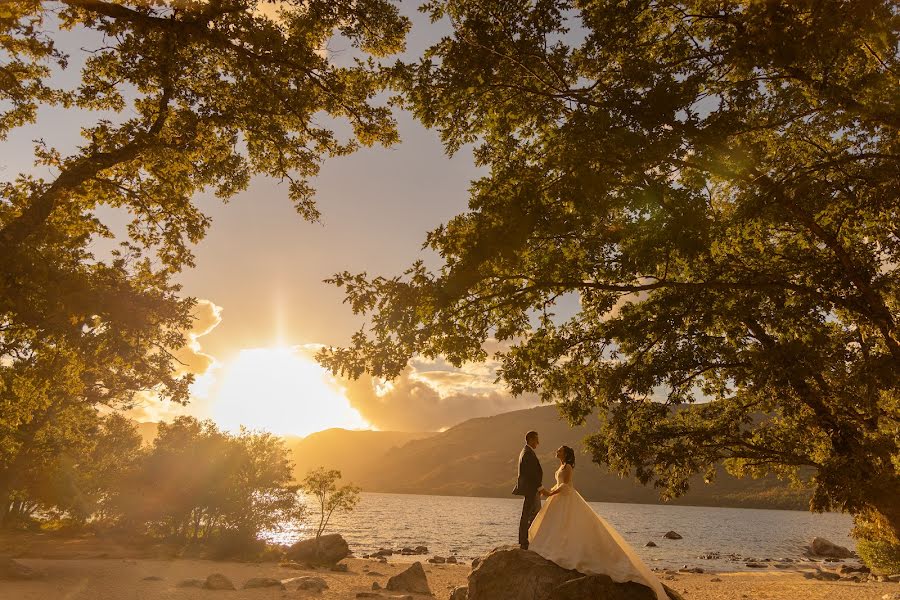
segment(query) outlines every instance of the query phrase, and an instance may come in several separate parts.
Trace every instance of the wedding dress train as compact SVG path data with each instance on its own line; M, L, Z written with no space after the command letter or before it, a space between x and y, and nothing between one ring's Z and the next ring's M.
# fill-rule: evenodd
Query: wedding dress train
M529 530L529 549L564 568L576 570L581 573L606 575L618 582L632 581L647 586L655 592L658 600L670 600L663 586L630 546L606 520L599 516L573 487L571 481L572 469L563 465L556 473L556 484L552 490L561 490L548 499L535 518Z

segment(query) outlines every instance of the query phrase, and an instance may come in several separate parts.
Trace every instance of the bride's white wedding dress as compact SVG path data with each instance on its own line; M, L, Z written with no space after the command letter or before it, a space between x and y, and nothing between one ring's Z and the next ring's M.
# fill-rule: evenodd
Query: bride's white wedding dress
M564 464L556 473L556 484L552 491L561 490L548 499L535 518L529 530L529 549L564 568L573 569L585 574L597 574L606 575L616 582L632 581L650 587L656 594L658 600L670 600L662 585L629 545L606 520L598 516L572 485L572 467Z

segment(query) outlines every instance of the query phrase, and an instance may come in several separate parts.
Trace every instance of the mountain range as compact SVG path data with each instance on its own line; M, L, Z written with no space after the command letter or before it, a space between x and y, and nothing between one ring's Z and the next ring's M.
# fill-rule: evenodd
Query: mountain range
M286 439L292 453L298 478L318 465L341 469L344 480L360 485L365 491L419 494L509 497L515 483L517 458L527 431L533 429L540 433L541 445L536 449L545 473L544 484L549 488L553 483L553 475L559 463L555 456L556 448L564 444L576 449L576 487L585 498L592 501L639 503L660 503L657 491L628 478L623 478L592 462L584 451L582 441L592 430L588 427L573 428L560 418L556 406L542 406L466 421L439 433L408 433L330 429L299 439ZM808 510L809 490L792 488L774 478L753 479L733 477L720 468L715 481L706 485L698 475L685 496L672 502L676 504Z
M544 472L544 486L551 487L558 462L554 453L561 444L570 446L576 450L575 486L588 501L660 504L657 491L630 478L623 478L592 462L583 447L583 439L593 431L587 426L572 428L560 417L556 407L550 405L467 420L442 432L406 432L329 429L302 438L285 436L285 442L292 455L295 476L299 480L309 471L320 466L341 470L343 482L351 482L370 492L497 497L509 497L515 483L517 458L527 431L534 429L540 433L541 444L537 450ZM795 489L774 478L753 479L732 477L721 467L714 482L706 485L699 476L695 478L688 493L670 503L688 505L808 510L809 489ZM153 440L156 423L138 423L144 441Z

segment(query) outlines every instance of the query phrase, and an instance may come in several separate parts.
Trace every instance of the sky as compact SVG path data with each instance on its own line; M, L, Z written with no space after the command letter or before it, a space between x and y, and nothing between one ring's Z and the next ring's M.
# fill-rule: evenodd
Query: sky
M196 202L214 221L205 239L195 247L196 265L179 276L185 294L198 298L194 330L187 332L189 345L179 351L182 372L195 374L192 402L185 408L160 402L145 393L133 415L140 420L168 420L181 413L211 419L231 430L242 424L283 434L302 435L330 427L417 431L437 431L468 419L536 405L534 397L514 398L494 382L497 364L490 362L456 369L442 361L415 360L401 377L390 383L364 377L358 381L336 380L311 361L316 350L324 345L344 345L363 322L342 303L342 292L322 281L340 270L395 275L421 256L434 266L438 259L420 250L426 232L466 209L469 182L480 174L467 147L452 158L445 155L436 132L424 129L409 114L397 112L401 143L391 148L365 148L348 157L328 160L313 182L322 222L313 224L302 220L290 203L286 185L261 177L225 204L211 195L200 195ZM35 124L14 130L0 146L0 179L9 180L21 173L50 174L33 168L33 140L41 138L62 151L71 150L80 142L79 126L94 122L101 115L61 109L42 109ZM415 56L446 31L414 11L415 3L402 3L403 11L414 20L405 57ZM53 37L73 56L69 68L55 80L65 85L76 85L84 48L97 46L94 36L78 31ZM337 60L346 53L339 47L331 47Z

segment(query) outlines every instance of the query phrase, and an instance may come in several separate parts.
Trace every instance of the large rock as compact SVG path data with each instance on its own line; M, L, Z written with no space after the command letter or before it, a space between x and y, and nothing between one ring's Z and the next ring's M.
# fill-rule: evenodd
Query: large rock
M815 536L809 548L809 553L816 556L842 559L852 557L853 553L848 549L833 543L826 539Z
M475 561L468 579L468 600L581 600L587 598L601 598L605 600L656 600L654 592L648 587L635 583L615 583L608 576L596 575L587 576L576 571L565 569L531 551L523 550L514 546L505 546L496 549ZM671 599L680 600L679 596L666 587Z
M586 598L601 598L605 600L656 600L656 594L649 587L633 582L617 583L607 576L593 575L571 580L561 585L551 592L548 600L582 600Z
M468 591L467 587L457 587L452 590L450 595L449 600L468 600Z
M514 546L506 546L495 549L489 554L476 560L473 565L473 569L468 578L468 600L543 600L549 598L552 591L564 583L582 576L576 572L566 570L543 558L534 552L520 549Z
M330 587L324 578L313 576L301 576L303 577L298 577L281 580L282 585L288 585L297 584L297 590L307 590L319 593Z
M390 578L387 583L386 589L390 591L395 591L422 594L431 594L426 575L421 562L415 562L406 570Z
M214 590L236 590L233 584L226 576L216 573L208 576L203 585L203 589Z
M294 561L316 564L333 565L350 555L349 545L340 534L322 535L318 540L314 538L300 541L291 546L286 553L287 558Z
M29 567L17 561L10 558L2 558L0 561L0 580L28 580L38 577L38 573Z
M256 577L250 579L243 584L243 589L267 588L272 587L276 587L282 589L286 589L282 582L278 579L266 577Z

